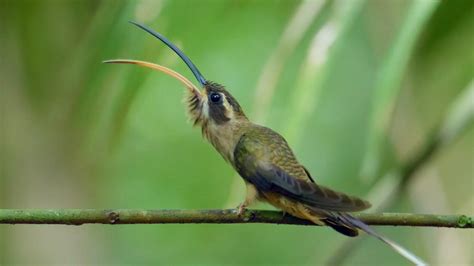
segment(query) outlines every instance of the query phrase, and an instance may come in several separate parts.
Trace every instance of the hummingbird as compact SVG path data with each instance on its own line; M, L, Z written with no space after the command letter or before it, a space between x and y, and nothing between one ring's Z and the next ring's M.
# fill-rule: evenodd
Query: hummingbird
M283 212L302 219L308 220L317 225L327 225L342 234L351 237L355 237L362 231L377 238L417 265L427 265L422 260L398 244L378 233L362 221L354 217L350 213L367 209L371 206L370 202L331 189L316 183L308 170L298 160L284 137L270 128L253 123L249 119L238 102L223 85L206 79L190 59L180 49L164 36L148 27L130 20L131 23L160 40L181 58L189 68L202 88L201 90L185 77L172 69L156 64L144 61L125 59L108 60L103 63L126 64L132 64L153 69L164 73L180 81L187 89L186 101L188 114L194 126L200 127L203 135L217 151L235 170L244 180L246 188L245 200L235 210L240 216L255 201L267 202Z

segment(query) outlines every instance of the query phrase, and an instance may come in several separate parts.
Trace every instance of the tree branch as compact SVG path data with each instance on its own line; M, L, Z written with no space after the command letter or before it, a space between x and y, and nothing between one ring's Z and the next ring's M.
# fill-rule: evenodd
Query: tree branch
M139 210L123 209L109 210L87 209L0 209L0 224L56 224L71 225L94 224L191 224L205 223L218 224L245 223L258 223L304 225L314 225L311 222L293 217L289 215L285 215L281 212L262 210L248 210L244 212L242 216L238 216L234 209L216 210ZM369 225L396 226L450 227L453 228L474 228L474 217L463 215L440 215L397 213L367 214L361 213L353 215Z

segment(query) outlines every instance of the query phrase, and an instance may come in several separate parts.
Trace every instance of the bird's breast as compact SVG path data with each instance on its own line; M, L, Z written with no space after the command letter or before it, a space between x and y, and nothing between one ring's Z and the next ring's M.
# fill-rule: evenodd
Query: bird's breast
M215 148L227 161L232 163L234 159L234 151L235 147L239 140L242 135L240 132L240 126L229 121L226 125L218 125L209 123L209 125L203 130L205 136L209 141Z

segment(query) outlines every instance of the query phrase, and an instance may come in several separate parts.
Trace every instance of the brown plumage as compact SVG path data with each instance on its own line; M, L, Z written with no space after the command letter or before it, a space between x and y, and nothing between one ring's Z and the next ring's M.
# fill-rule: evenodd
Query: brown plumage
M239 214L256 199L265 201L291 215L312 221L316 224L326 224L342 234L349 236L356 236L359 229L385 242L395 250L416 264L425 264L418 258L397 244L378 234L363 222L351 216L349 212L364 210L370 207L369 203L356 197L347 195L316 184L305 167L299 163L285 139L273 130L250 122L237 101L222 85L206 80L187 56L178 48L162 35L145 26L131 22L162 41L178 54L188 66L202 87L202 92L198 89L188 80L178 73L165 67L142 61L128 60L111 60L106 63L128 63L148 67L165 73L181 81L188 89L187 101L188 113L193 124L202 128L202 133L222 156L227 161L231 164L244 180L247 188L247 194L244 202L238 207Z

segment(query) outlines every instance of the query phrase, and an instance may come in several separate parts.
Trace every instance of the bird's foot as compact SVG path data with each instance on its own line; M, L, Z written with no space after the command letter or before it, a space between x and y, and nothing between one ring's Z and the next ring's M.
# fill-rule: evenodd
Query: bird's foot
M238 205L236 209L236 212L239 217L242 217L247 208L247 205L244 203L242 203Z

